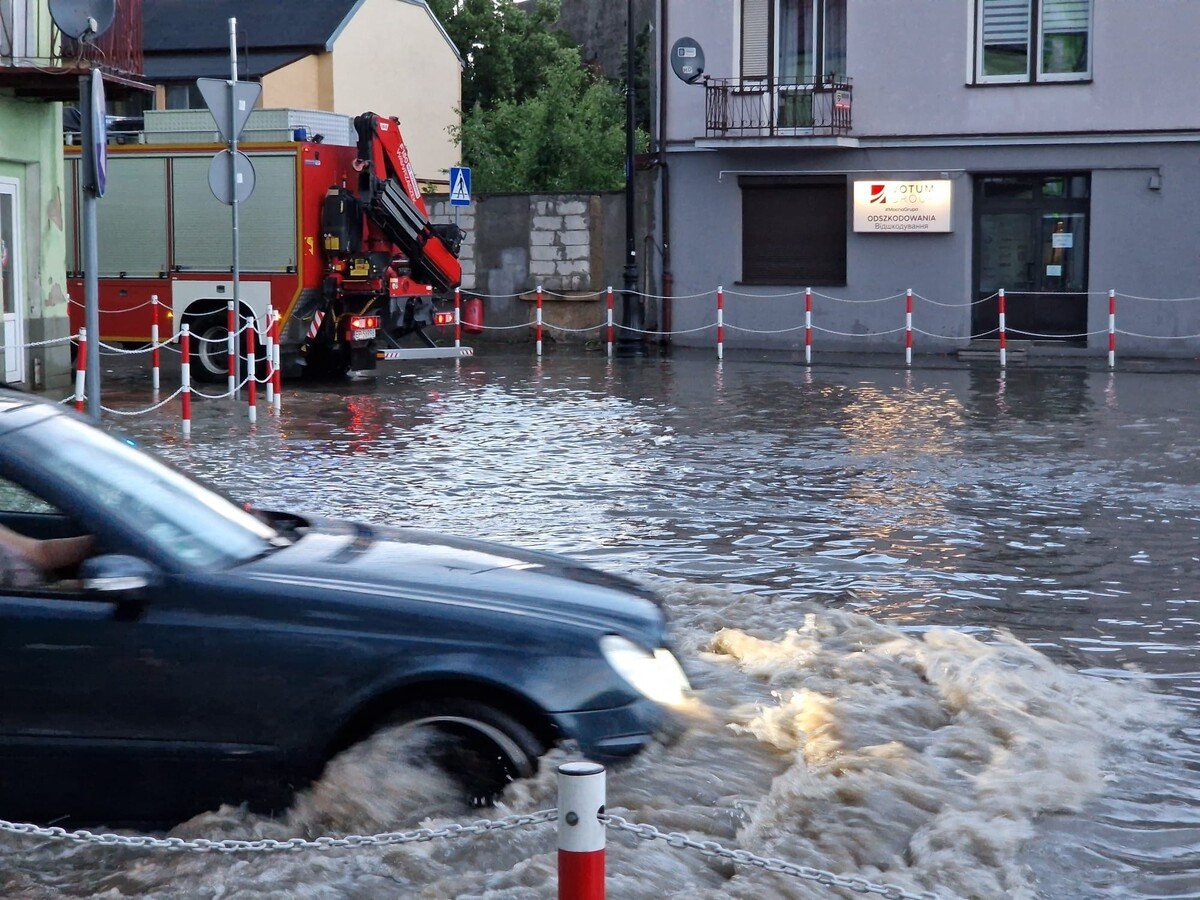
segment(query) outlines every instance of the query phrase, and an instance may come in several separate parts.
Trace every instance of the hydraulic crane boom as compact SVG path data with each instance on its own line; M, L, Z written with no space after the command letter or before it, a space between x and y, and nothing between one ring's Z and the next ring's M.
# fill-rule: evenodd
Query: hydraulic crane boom
M359 200L369 219L407 258L414 280L431 286L435 292L449 292L460 286L462 271L457 256L464 233L455 225L435 225L431 223L400 129L399 120L366 113L354 119L357 132L360 175Z

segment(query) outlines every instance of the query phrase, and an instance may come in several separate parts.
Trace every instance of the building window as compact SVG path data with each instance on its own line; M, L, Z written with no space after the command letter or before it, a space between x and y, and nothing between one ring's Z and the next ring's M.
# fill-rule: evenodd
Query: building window
M774 177L744 176L739 179L742 197L742 281L747 284L799 286L845 286L848 212L848 189L845 177Z
M741 67L743 78L764 78L792 84L809 82L831 76L843 78L846 74L846 0L742 0Z
M977 0L976 21L976 81L980 83L1025 83L1037 81L1089 80L1091 75L1093 0Z
M169 83L165 86L165 95L166 109L173 110L206 109L206 105L194 80L189 82Z

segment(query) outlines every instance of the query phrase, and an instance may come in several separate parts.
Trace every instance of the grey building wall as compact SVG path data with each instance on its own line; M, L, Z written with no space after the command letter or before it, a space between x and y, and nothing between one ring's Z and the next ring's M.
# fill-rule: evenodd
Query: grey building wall
M1200 235L1195 225L1200 193L1200 59L1190 46L1200 30L1200 3L1193 0L1095 0L1091 81L1052 84L973 85L974 0L850 0L847 30L848 72L853 81L853 131L842 137L705 137L705 90L659 73L666 98L675 294L683 295L727 287L726 323L756 330L791 328L803 323L803 297L768 301L738 296L786 293L790 288L741 286L742 215L738 173L841 173L852 181L952 178L955 192L953 233L936 234L847 234L847 284L811 287L822 293L862 300L913 290L944 302L963 303L974 300L973 185L980 174L1091 172L1088 331L1103 331L1107 324L1107 289L1148 297L1200 296ZM696 37L705 49L710 77L737 77L741 0L669 0L668 40ZM1117 328L1152 335L1174 336L1200 334L1200 303L1158 303L1121 299ZM813 322L821 328L856 334L894 329L904 325L904 302L835 304L818 296ZM935 342L917 335L917 351L952 350L967 343L970 311L917 303L915 327L960 340ZM816 343L831 349L900 350L904 336L848 337L817 332ZM673 328L682 332L715 321L715 300L676 300ZM1122 335L1118 353L1196 353L1200 340L1157 341ZM804 332L765 336L729 328L725 339L730 347L799 347ZM674 338L683 345L713 345L716 334L712 330ZM1086 343L1096 353L1107 347L1106 335L1093 335ZM1161 176L1161 190L1149 189L1150 176Z
M681 296L726 287L726 324L761 330L789 328L803 323L803 298L753 299L811 287L819 293L862 301L901 293L908 289L948 304L973 301L973 183L976 175L1033 172L1092 171L1088 331L1107 329L1107 290L1147 297L1200 296L1200 238L1194 223L1200 203L1200 154L1194 144L1076 146L968 147L807 152L758 150L733 153L679 153L672 156L676 293ZM846 178L905 178L909 173L944 170L954 182L954 230L951 234L847 234L847 284L753 287L740 285L742 243L740 173L867 172ZM840 304L817 296L813 307L816 327L858 335L898 328L904 324L904 302ZM1153 335L1200 335L1200 303L1156 303L1121 299L1117 328ZM917 302L914 327L960 340L936 341L917 335L918 352L949 351L966 345L971 325L969 308L948 308ZM904 336L846 337L818 332L813 343L832 349L898 350ZM716 321L714 298L674 303L674 330L686 330ZM796 348L802 345L802 331L781 335L746 334L729 327L726 337L728 347ZM1119 351L1145 354L1194 352L1200 341L1164 342L1121 336ZM676 337L678 344L712 346L716 335L711 331ZM1149 165L1162 169L1161 190L1149 189ZM1094 350L1106 349L1108 337L1096 334L1087 343Z

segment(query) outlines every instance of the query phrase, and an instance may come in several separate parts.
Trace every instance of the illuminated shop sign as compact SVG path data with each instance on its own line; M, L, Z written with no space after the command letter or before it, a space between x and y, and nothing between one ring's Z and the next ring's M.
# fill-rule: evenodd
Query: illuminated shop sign
M854 230L858 232L879 233L947 233L952 231L952 181L947 179L923 181L856 181L854 185Z

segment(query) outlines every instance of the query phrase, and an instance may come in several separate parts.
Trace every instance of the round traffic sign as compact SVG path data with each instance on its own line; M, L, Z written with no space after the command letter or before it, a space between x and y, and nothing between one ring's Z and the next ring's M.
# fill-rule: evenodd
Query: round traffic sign
M256 187L256 176L254 167L249 157L240 151L233 158L228 150L222 150L214 156L209 173L209 184L213 194L220 202L230 206L234 201L236 188L236 201L240 203L249 199Z

